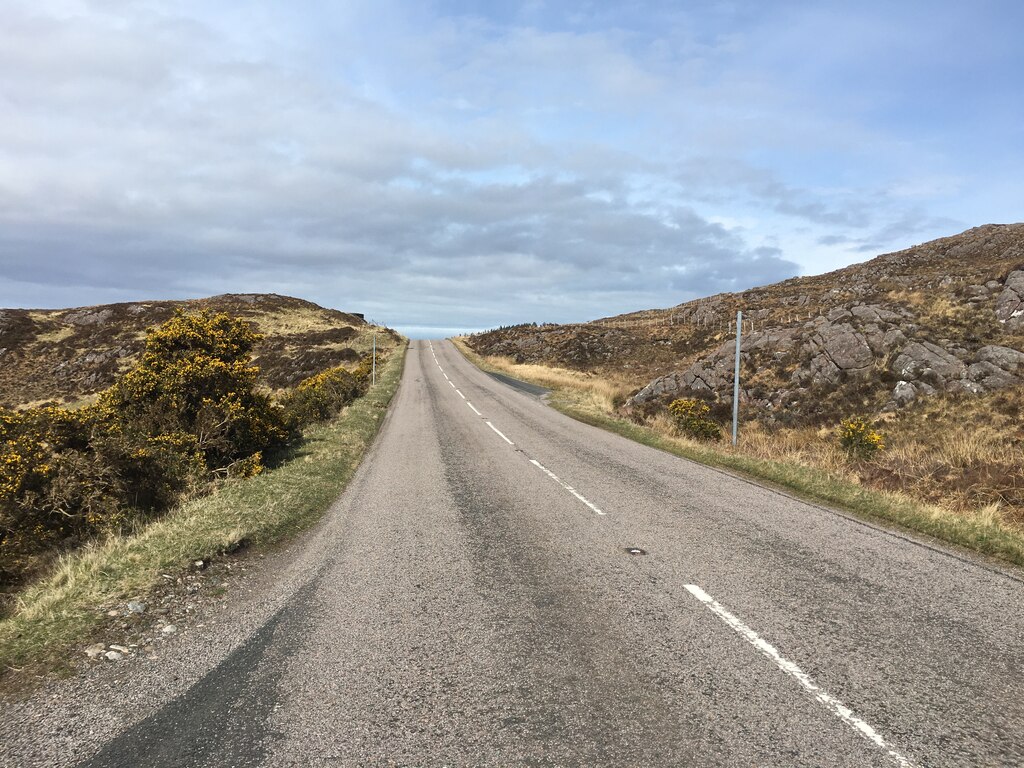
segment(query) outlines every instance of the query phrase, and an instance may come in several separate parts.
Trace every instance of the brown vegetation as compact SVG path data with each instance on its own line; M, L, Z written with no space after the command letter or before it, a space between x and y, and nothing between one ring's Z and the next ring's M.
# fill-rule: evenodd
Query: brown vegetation
M271 294L228 294L205 299L185 301L154 301L54 310L0 309L0 405L12 408L52 402L68 406L90 401L130 367L143 351L146 330L169 320L177 308L192 312L204 310L225 313L251 324L262 337L253 350L254 361L260 368L259 387L280 392L325 369L356 362L369 346L368 335L372 330L360 316L324 308L303 300ZM378 329L392 341L397 339L390 330Z
M0 587L17 585L52 561L54 556L99 536L121 533L166 511L181 501L210 491L219 480L261 474L266 460L281 452L307 425L330 418L367 390L370 360L354 355L359 363L353 370L338 365L308 377L277 401L260 382L260 369L253 361L253 353L265 340L252 323L206 309L188 314L179 309L158 328L146 331L145 346L132 365L89 404L75 409L50 404L13 410L0 407ZM304 331L332 341L356 336L351 327ZM298 331L280 335L281 344L294 344Z

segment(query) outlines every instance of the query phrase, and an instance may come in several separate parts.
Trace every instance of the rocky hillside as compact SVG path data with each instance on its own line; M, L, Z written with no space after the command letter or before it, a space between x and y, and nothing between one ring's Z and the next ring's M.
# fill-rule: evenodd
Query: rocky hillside
M974 396L1024 384L1024 224L983 226L819 276L797 278L740 293L721 294L669 308L607 318L580 325L520 326L477 335L468 340L475 351L526 362L573 368L628 379L637 388L625 407L647 410L687 393L722 402L731 397L736 311L742 308L745 318L742 343L742 395L748 415L785 423L824 423L850 411L875 412L898 410L919 399L939 395Z
M188 310L212 309L251 321L265 337L256 354L264 385L271 389L284 389L321 370L357 359L368 348L370 328L360 316L324 308L306 301L272 294L229 294L205 299L185 301L150 301L58 310L0 309L0 405L11 407L54 401L67 405L79 402L112 384L117 374L128 368L143 347L146 330L165 322L178 307Z

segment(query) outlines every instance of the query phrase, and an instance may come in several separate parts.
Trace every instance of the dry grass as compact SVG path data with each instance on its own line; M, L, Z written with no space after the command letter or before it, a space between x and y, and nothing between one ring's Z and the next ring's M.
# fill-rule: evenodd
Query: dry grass
M314 307L288 307L288 308L256 313L246 319L256 324L261 333L268 335L294 334L329 330L338 326L338 321L328 311Z
M49 332L39 334L36 338L36 343L58 343L75 335L75 328L70 325L63 325Z
M600 376L579 371L535 364L518 364L509 358L497 356L481 356L471 350L463 338L455 338L454 342L461 352L481 368L506 374L510 376L554 390L569 389L584 394L588 406L608 413L620 406L635 388L624 377Z

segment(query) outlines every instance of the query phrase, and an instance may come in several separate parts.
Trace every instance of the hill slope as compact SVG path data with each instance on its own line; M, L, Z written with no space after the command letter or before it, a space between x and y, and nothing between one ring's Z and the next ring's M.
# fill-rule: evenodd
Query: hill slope
M984 226L819 276L797 278L738 293L720 294L667 309L638 312L576 325L522 326L475 335L468 343L478 353L510 357L518 363L536 363L577 369L624 379L637 389L630 402L637 406L689 392L715 399L731 394L736 310L744 310L743 398L764 416L800 421L835 418L837 406L873 411L900 408L920 397L940 393L979 394L1021 384L1024 372L1024 240L1024 224Z
M588 393L600 417L623 417L675 440L681 427L667 407L676 398L703 400L724 434L731 418L736 310L744 311L741 363L740 445L725 452L783 466L773 477L811 467L858 488L866 485L885 492L893 491L969 516L977 515L1018 528L1024 527L1024 254L1024 224L984 226L825 274L684 303L672 308L639 312L577 325L523 326L496 330L465 339L470 348L506 372ZM836 430L842 418L867 417L881 433L888 448L868 461L853 461L840 446Z
M16 407L47 401L74 404L111 385L118 373L128 368L143 348L146 330L164 322L179 308L187 310L209 309L251 321L266 338L255 352L263 385L274 390L286 388L324 369L355 360L368 349L371 328L360 316L325 308L300 299L270 294L228 294L204 299L181 301L148 301L57 310L0 309L0 406ZM393 333L380 328L379 333Z

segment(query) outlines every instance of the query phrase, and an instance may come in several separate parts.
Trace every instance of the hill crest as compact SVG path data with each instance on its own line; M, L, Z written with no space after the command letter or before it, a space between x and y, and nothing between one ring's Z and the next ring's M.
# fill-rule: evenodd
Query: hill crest
M306 300L274 294L224 294L201 299L140 301L59 309L0 309L0 405L15 407L55 401L66 405L88 400L93 394L109 386L119 373L127 369L143 348L146 330L165 322L177 309L221 311L253 323L265 337L255 353L263 384L270 389L283 389L326 368L356 360L367 348L368 325L361 315L325 308Z

